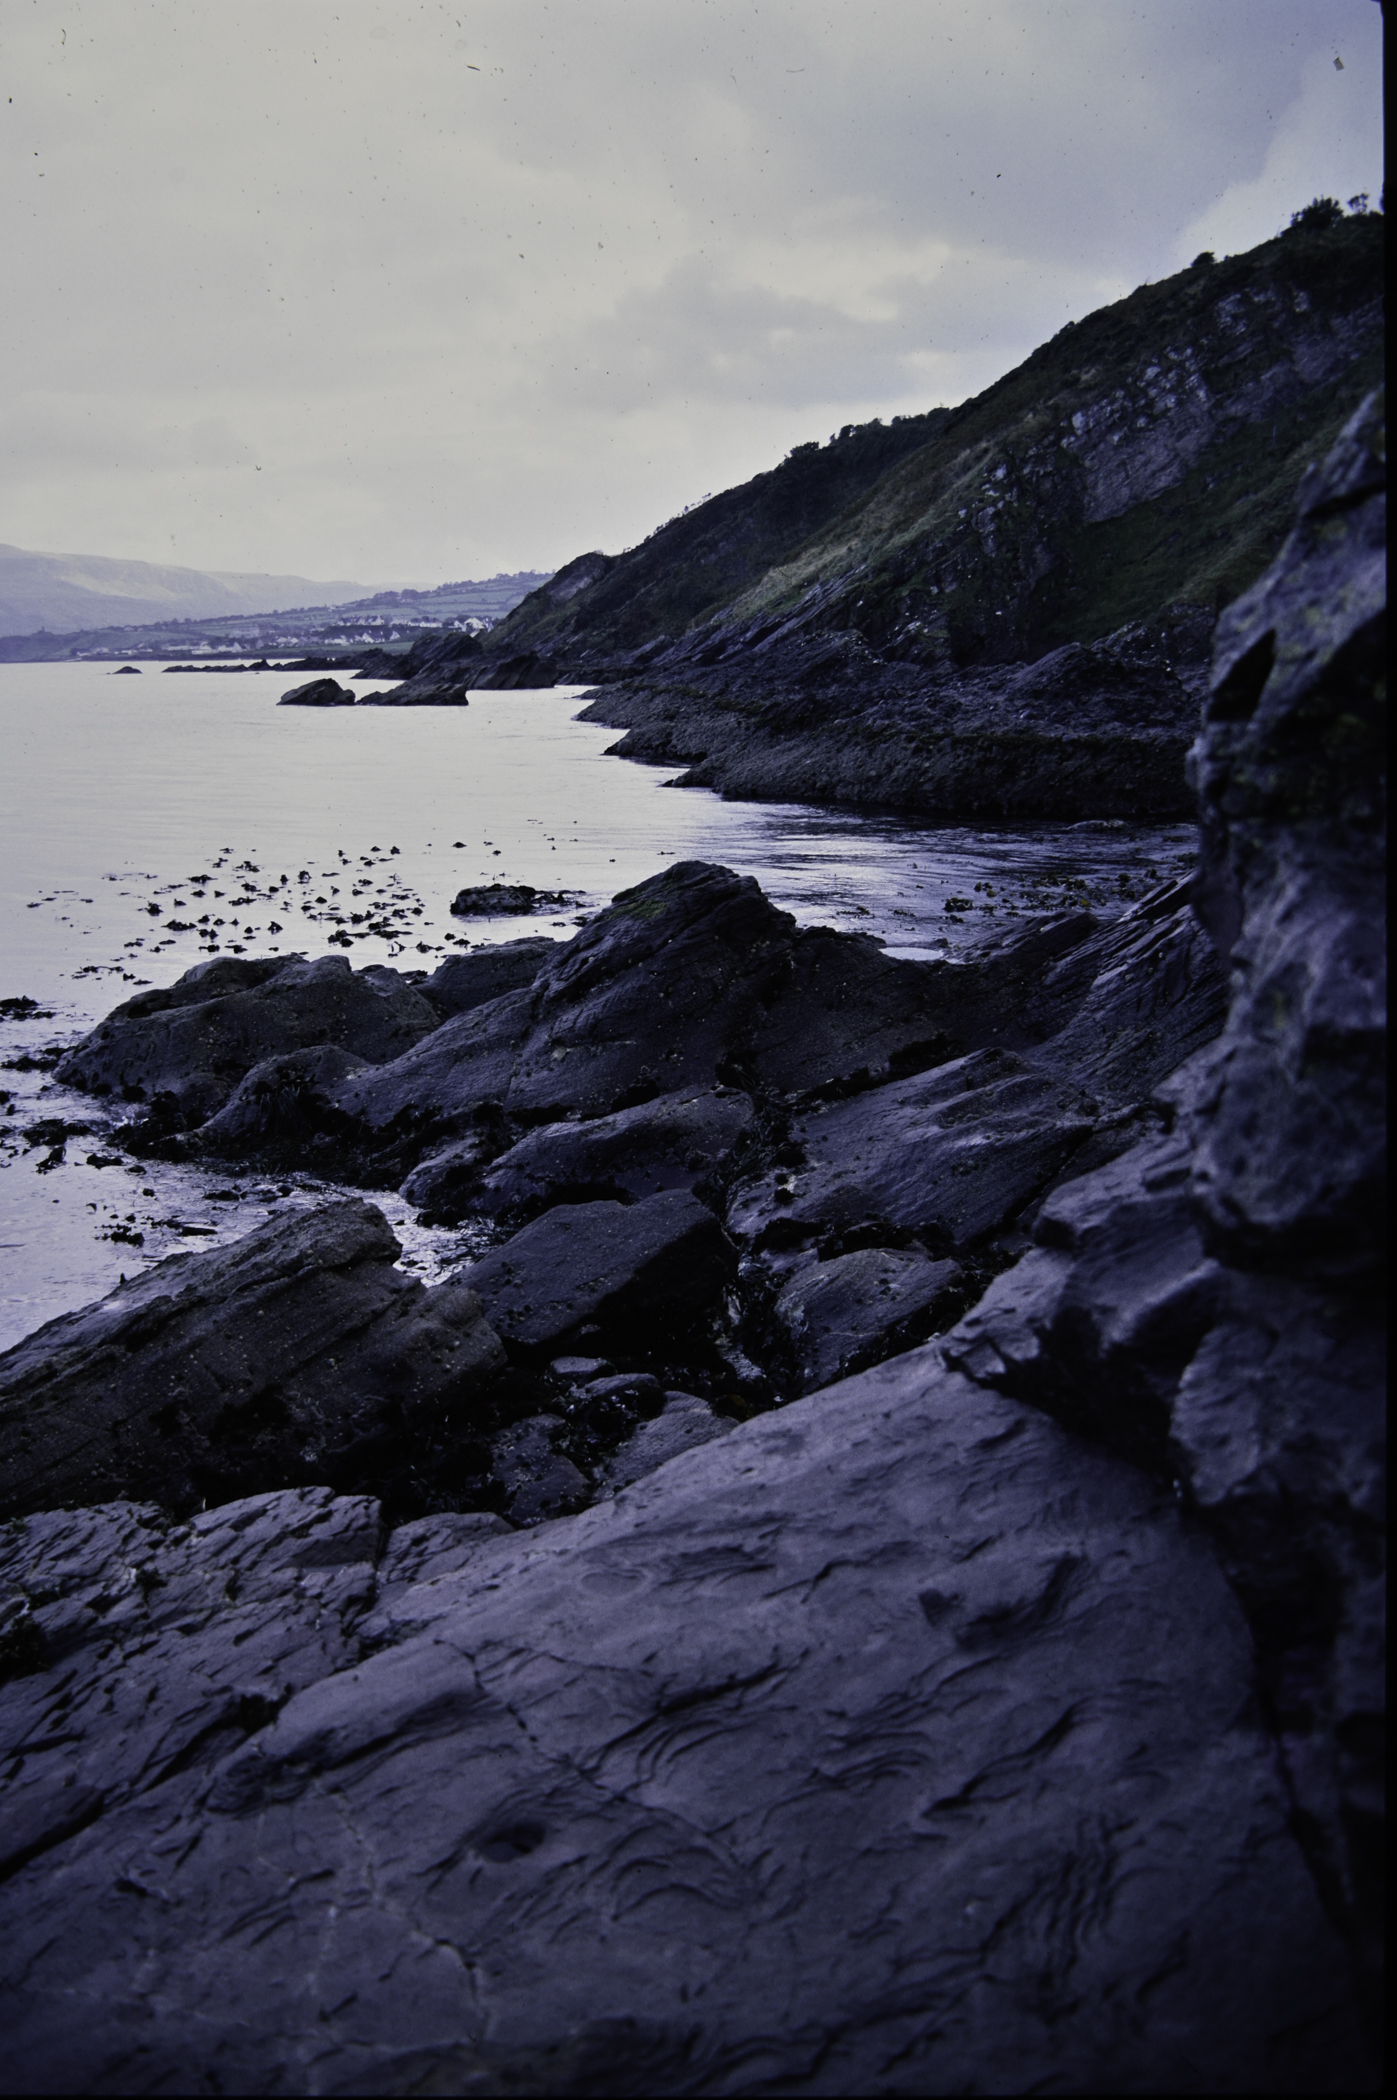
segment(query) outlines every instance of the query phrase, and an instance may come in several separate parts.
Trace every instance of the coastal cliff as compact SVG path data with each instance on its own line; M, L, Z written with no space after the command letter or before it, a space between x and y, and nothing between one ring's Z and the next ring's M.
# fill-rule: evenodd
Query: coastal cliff
M401 1272L383 1214L351 1197L209 1254L177 1257L0 1357L5 1793L1 1855L8 2071L16 2090L667 2093L1370 2091L1380 2084L1383 1446L1380 1199L1384 1159L1385 423L1373 397L1306 482L1279 558L1220 622L1192 752L1203 874L1103 927L1083 912L1035 921L956 966L900 962L859 937L795 928L748 879L691 862L626 892L569 943L457 958L420 983L333 962L210 967L120 1008L70 1055L67 1082L135 1109L110 1142L254 1158L306 1156L483 1227L481 1259L432 1291Z

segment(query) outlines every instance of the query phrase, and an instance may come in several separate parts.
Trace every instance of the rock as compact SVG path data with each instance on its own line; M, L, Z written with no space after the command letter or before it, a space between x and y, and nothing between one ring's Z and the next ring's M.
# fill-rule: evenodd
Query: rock
M582 1509L590 1498L589 1482L573 1463L554 1449L554 1439L565 1427L558 1416L538 1415L512 1425L493 1437L493 1474L506 1495L509 1514L514 1524L525 1528Z
M332 677L320 677L289 690L280 698L279 705L318 707L354 706L357 697L350 688L342 686Z
M336 1115L330 1096L340 1082L366 1067L368 1060L337 1047L329 1046L291 1052L261 1061L244 1077L223 1107L200 1127L198 1138L199 1150L243 1153L277 1147L295 1152L324 1130Z
M398 973L381 966L354 973L345 957L327 956L311 962L299 957L248 963L217 959L194 966L172 988L143 992L117 1008L61 1060L57 1072L65 1085L140 1102L168 1094L187 1122L201 1122L219 1110L254 1067L292 1052L332 1046L370 1064L386 1064L441 1025L440 1013Z
M601 1470L601 1482L613 1493L658 1470L660 1466L730 1432L737 1425L721 1417L702 1399L679 1391L664 1394L664 1410L657 1419L642 1423Z
M920 1249L899 1250L870 1247L806 1268L783 1287L775 1301L774 1318L787 1337L799 1371L799 1391L812 1391L867 1363L920 1343L934 1330L936 1314L960 1306L954 1295L964 1273L954 1261L932 1261Z
M478 689L509 690L550 688L558 682L553 664L535 653L527 652L488 658L474 681Z
M1386 771L1384 732L1386 615L1385 430L1382 397L1373 395L1356 412L1330 459L1302 486L1298 523L1274 567L1220 622L1213 688L1192 760L1203 813L1199 907L1233 967L1234 995L1218 1057L1196 1109L1194 1186L1215 1242L1246 1264L1296 1260L1375 1280L1384 1267L1386 1142L1385 803Z
M508 992L522 989L533 983L543 966L556 954L558 944L544 935L479 947L468 954L454 954L414 988L446 1018L467 1012Z
M436 635L419 635L401 655L373 649L360 659L359 675L399 679L403 681L394 691L362 695L360 704L382 706L421 705L466 705L468 691L477 678L481 644L476 634L453 632Z
M459 1570L390 1594L355 1622L361 1650L284 1698L296 1671L231 1676L278 1710L181 1756L144 1758L130 1798L92 1799L0 1888L0 1927L11 1950L6 2039L9 2078L24 2091L98 2091L130 2084L133 2046L145 2089L283 2091L493 2087L524 2092L790 2092L1086 2091L1354 2091L1370 2082L1343 1952L1306 1871L1256 1694L1252 1639L1205 1541L1147 1476L1029 1409L947 1372L930 1349L732 1431L578 1517L482 1542ZM26 1779L108 1740L111 1692L169 1728L189 1640L176 1621L149 1629L124 1674L104 1633L65 1672L63 1729L46 1724L60 1680L19 1680ZM97 1594L133 1597L125 1540L87 1563ZM230 1614L214 1565L204 1591ZM210 1712L202 1695L177 1744Z
M346 1467L385 1467L404 1424L470 1399L503 1364L503 1351L470 1288L454 1279L430 1291L393 1267L400 1246L375 1206L350 1200L278 1217L230 1247L171 1257L93 1305L50 1322L0 1357L0 1510L16 1514L125 1496L155 1501L177 1513L259 1490L342 1476Z
M584 1323L652 1332L686 1324L715 1303L735 1272L737 1257L714 1214L687 1191L670 1190L629 1206L607 1201L561 1206L545 1214L464 1272L491 1322L510 1347L528 1354L557 1353Z
M125 665L111 675L141 675L139 667L129 665Z
M422 1222L431 1225L457 1222L467 1214L470 1198L479 1187L485 1166L499 1149L489 1130L478 1130L454 1142L419 1165L402 1184L400 1194L420 1212Z
M939 1251L965 1247L1010 1223L1062 1168L1093 1131L1095 1103L1008 1052L985 1049L915 1078L815 1110L792 1124L792 1143L804 1162L736 1189L728 1212L733 1229L760 1246L789 1247L830 1233L872 1232L889 1244L914 1234Z
M1379 1277L1383 1228L1375 1200L1384 1154L1383 862L1385 771L1377 728L1383 697L1385 451L1380 403L1366 402L1301 493L1299 523L1271 571L1220 623L1209 707L1194 754L1205 852L1196 905L1233 967L1227 1027L1158 1089L1173 1127L1047 1197L1036 1220L1037 1249L999 1280L940 1348L979 1382L1028 1399L1171 1481L1211 1540L1248 1617L1302 1843L1317 1885L1353 1956L1371 2010L1381 2001L1382 1900L1372 1865L1382 1851L1384 1339Z
M575 901L568 893L541 891L527 885L497 884L463 888L457 893L450 906L451 915L462 917L510 916L529 914L537 910L564 909ZM533 982L532 976L524 981Z
M443 1511L398 1525L389 1536L377 1569L376 1590L380 1599L397 1588L405 1588L458 1571L478 1548L494 1537L508 1534L510 1527L497 1513L481 1511L461 1512Z
M420 1131L423 1141L466 1133L482 1109L501 1110L512 1085L520 1051L532 1028L536 994L527 989L504 994L440 1024L412 1050L376 1069L352 1075L334 1091L333 1104L370 1136L379 1137L395 1128Z
M754 1125L754 1110L747 1096L683 1090L591 1122L554 1124L527 1135L490 1165L464 1207L471 1211L496 1216L529 1217L557 1203L607 1198L624 1202L640 1200L666 1189L689 1189L719 1172Z

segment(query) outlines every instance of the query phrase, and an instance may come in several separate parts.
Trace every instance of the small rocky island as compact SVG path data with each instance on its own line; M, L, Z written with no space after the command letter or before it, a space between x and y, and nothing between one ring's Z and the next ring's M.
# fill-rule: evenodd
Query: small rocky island
M796 927L749 878L691 861L623 893L567 943L528 939L453 957L430 976L323 959L214 959L118 1008L65 1058L64 1080L123 1110L119 1141L136 1154L304 1164L362 1194L272 1222L231 1247L169 1259L0 1357L7 2072L11 2091L381 2093L1352 2092L1376 2085L1381 1854L1385 429L1374 397L1310 477L1280 559L1219 621L1189 765L1200 825L1200 876L1103 924L1086 911L1037 920L951 964L894 960L867 938ZM433 1289L408 1275L373 1190L476 1231L477 1259Z

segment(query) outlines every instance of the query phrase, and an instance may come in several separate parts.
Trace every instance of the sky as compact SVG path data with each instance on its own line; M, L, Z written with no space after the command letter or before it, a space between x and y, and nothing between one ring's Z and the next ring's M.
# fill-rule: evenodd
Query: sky
M685 505L773 465L797 442L973 395L1064 325L1212 249L1221 256L1271 236L1313 195L1381 191L1381 9L1365 0L479 0L0 0L0 154L6 324L0 335L0 540L31 548L400 586L558 566L582 550L631 546Z

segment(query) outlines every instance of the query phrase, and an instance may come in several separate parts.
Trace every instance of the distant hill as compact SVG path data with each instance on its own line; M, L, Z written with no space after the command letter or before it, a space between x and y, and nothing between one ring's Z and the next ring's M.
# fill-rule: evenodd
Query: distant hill
M387 590L343 599L308 594L354 590L352 586L318 584L295 578L202 576L198 572L150 569L149 574L191 578L208 584L284 587L291 597L272 592L274 603L248 589L256 601L253 609L230 604L211 617L196 618L169 607L135 623L115 609L122 601L105 600L103 624L74 628L28 623L11 633L0 632L0 661L208 656L315 653L350 659L367 644L404 652L416 638L451 628L483 633L547 579L548 571L505 572L483 581L463 580L426 589ZM25 556L20 549L0 549L0 599L4 596L8 559L61 562L65 557ZM146 565L110 562L106 568L139 570Z
M1268 566L1291 525L1295 489L1306 466L1326 454L1345 418L1383 375L1383 216L1374 212L1345 217L1337 206L1307 210L1287 232L1245 254L1196 264L1069 325L988 390L952 410L855 427L794 450L781 465L672 519L622 556L580 555L492 630L489 654L537 653L569 680L681 677L736 650L758 664L803 636L843 636L884 663L915 664L942 678L974 664L1029 662L1068 642L1084 643L1181 604L1214 614Z
M107 626L147 624L166 619L197 620L310 606L332 606L369 596L369 587L347 581L313 581L300 576L207 571L92 555L38 552L0 543L0 634L62 633Z

